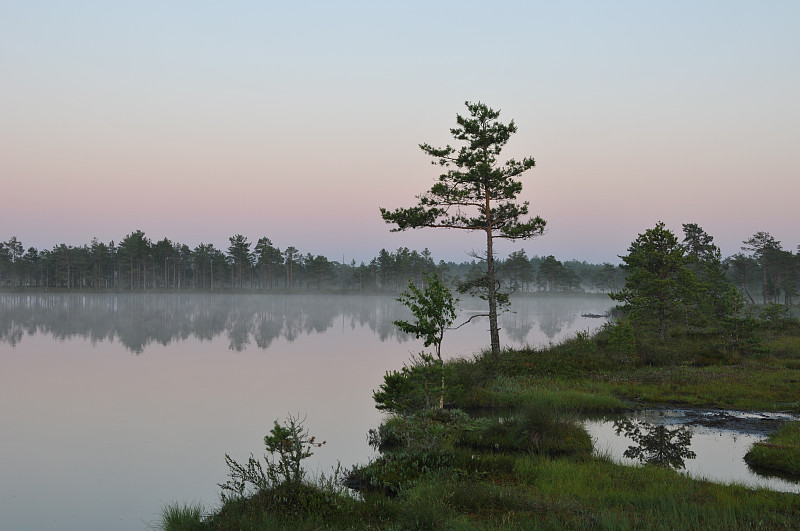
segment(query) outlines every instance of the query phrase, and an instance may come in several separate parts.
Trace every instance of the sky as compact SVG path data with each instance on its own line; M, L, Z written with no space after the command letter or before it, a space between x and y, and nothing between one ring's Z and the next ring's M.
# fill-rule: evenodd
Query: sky
M683 223L697 223L713 236L725 257L739 251L743 239L765 230L793 251L800 242L800 147L800 1L701 1L395 2L141 1L0 1L0 241L16 236L26 248L118 241L138 229L154 241L165 238L194 247L204 241L226 250L231 235L244 234L251 243L266 235L282 250L289 246L336 260L370 261L383 248L431 249L434 259L461 261L485 247L485 235L432 228L392 233L380 217L379 208L411 207L441 173L417 146L455 144L449 132L466 101L483 101L519 127L500 158L534 156L537 166L523 175L521 199L548 222L546 234L533 240L501 243L499 256L524 248L528 255L617 263L635 237L660 221L679 234Z

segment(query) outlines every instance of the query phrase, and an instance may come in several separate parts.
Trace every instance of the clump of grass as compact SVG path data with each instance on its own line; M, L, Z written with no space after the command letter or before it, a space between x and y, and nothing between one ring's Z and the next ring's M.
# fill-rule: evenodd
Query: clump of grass
M752 466L780 473L800 477L800 422L791 422L785 424L774 434L769 437L766 442L756 442L745 455L745 461Z
M445 478L439 478L435 475L405 491L400 495L397 501L402 508L399 512L396 521L402 529L438 529L443 527L444 522L454 516L454 512L450 502L451 493L449 480Z
M621 412L629 408L626 404L605 389L593 383L566 382L558 379L537 380L525 377L499 376L486 387L480 395L476 394L477 399L468 405L472 407L482 407L505 408L537 406L560 412L603 413Z
M279 485L267 488L245 497L227 498L215 514L208 519L208 529L254 529L319 528L324 521L344 521L357 511L357 502L350 496L325 489L313 484L304 483L297 485Z
M467 431L456 441L459 446L485 451L537 453L549 455L570 455L585 456L590 454L592 450L591 439L586 431L570 419L546 407L529 405L505 416L488 420L481 428Z
M610 355L610 351L602 349L598 341L584 333L578 333L576 337L565 340L561 343L544 348L527 347L515 350L508 350L503 353L497 368L498 372L507 375L534 375L540 377L545 376L567 378L581 377L587 374L612 369L619 361L618 356Z
M471 448L460 448L454 453L453 467L464 474L464 476L476 479L490 477L510 477L514 472L515 464L519 454L495 451L489 452L477 452Z
M163 508L161 514L162 521L160 527L164 531L199 531L204 529L203 517L205 511L203 505L199 503L182 504L174 503Z

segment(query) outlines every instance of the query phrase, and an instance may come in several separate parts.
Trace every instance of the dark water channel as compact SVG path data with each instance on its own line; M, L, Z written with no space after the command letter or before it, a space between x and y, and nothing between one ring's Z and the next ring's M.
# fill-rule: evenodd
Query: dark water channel
M800 480L783 478L749 468L743 458L753 443L763 440L787 421L800 420L796 415L778 413L685 409L651 409L623 417L585 420L583 424L593 439L596 453L609 455L614 461L632 465L660 460L664 466L670 466L695 478L728 484L734 483L752 487L763 487L779 491L800 493Z

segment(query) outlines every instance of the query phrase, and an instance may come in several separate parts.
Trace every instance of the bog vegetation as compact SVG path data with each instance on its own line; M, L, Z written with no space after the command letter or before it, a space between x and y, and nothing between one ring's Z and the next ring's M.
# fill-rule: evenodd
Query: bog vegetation
M391 415L367 436L379 456L370 462L314 479L303 477L298 468L316 444L294 416L275 426L265 439L267 470L253 457L244 466L228 458L230 473L221 506L212 509L180 504L164 509L164 529L536 529L540 528L795 529L800 521L800 496L699 481L675 472L688 457L688 432L622 422L617 428L630 432L639 446L629 450L643 465L625 468L594 452L591 439L576 419L579 414L621 412L643 404L670 403L707 407L800 412L800 323L788 310L798 290L798 257L763 232L744 242L747 252L723 261L712 237L695 224L684 224L682 240L661 222L637 237L622 258L623 283L610 291L620 304L609 322L593 337L585 333L544 349L490 350L472 358L440 359L440 346L455 318L450 290L435 275L413 280L399 300L410 307L414 320L395 323L421 338L432 351L421 352L403 367L388 372L373 396L376 406ZM487 268L475 278L488 298L501 284L485 285L492 266L490 207L472 219L461 212L461 199L471 204L490 195L486 189L458 187L469 182L450 147L439 150L423 145L423 150L461 169L444 174L418 207L383 213L384 218L402 227L441 225L441 218L488 233ZM766 443L755 446L747 460L783 473L797 474L798 429L791 423ZM554 271L570 269L551 257L539 261L534 277L540 287L561 286ZM483 126L460 118L457 139ZM510 166L517 171L532 166L532 162ZM761 294L758 306L752 294Z
M254 466L231 465L232 477L253 477L252 490L229 489L219 508L175 505L165 510L164 529L459 529L616 528L730 528L795 529L800 518L800 500L797 495L703 482L679 474L672 467L688 454L685 450L654 453L643 446L641 467L624 467L593 451L591 439L576 420L578 414L619 412L645 404L666 402L708 407L800 412L796 383L800 376L800 322L787 316L779 320L752 315L750 342L736 343L722 330L686 333L683 323L670 324L666 344L659 339L657 328L644 332L623 319L609 324L594 337L581 334L559 345L541 349L505 350L498 362L489 351L470 359L449 359L442 366L447 385L442 391L438 366L421 358L388 375L375 394L376 405L392 415L369 434L369 441L380 453L374 460L354 468L298 482L288 480L264 481ZM762 446L792 460L798 448L795 428ZM793 469L774 457L770 465L788 473ZM642 440L659 435L644 428L638 431ZM263 462L278 462L272 453Z

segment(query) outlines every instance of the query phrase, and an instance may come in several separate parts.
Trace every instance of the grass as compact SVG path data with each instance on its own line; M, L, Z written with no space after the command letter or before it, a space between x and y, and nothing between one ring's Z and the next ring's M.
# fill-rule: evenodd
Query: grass
M205 511L203 505L198 503L188 504L180 504L176 503L167 506L162 509L162 518L161 529L167 531L171 530L192 531L203 529L202 521Z
M207 517L200 508L171 506L164 511L165 530L280 529L400 529L505 530L597 528L628 529L800 529L800 497L793 494L704 482L658 466L619 466L606 457L594 455L588 434L573 420L580 414L617 412L653 403L673 403L693 406L800 412L797 390L800 379L800 322L788 321L775 328L764 327L739 351L723 338L710 333L677 334L671 343L632 342L629 329L607 330L591 338L583 334L550 348L507 350L498 362L487 353L468 359L453 359L445 365L447 410L411 409L391 417L370 437L382 455L347 474L350 483L361 487L359 496L350 495L331 479L302 484L291 491L276 485L248 497L230 499ZM793 423L750 451L748 462L785 472L800 473L800 423ZM387 390L402 394L405 384ZM426 391L417 389L417 403L432 402L418 399Z
M779 474L794 476L800 479L800 422L787 423L777 432L770 436L766 442L759 442L754 444L745 456L745 461L751 466L775 472Z
M264 530L291 529L463 529L486 530L607 528L612 529L797 529L800 521L800 499L795 495L697 481L671 470L657 467L625 467L597 458L581 460L521 455L513 458L511 471L478 475L439 471L422 478L393 497L365 496L363 500L349 500L327 513L313 514L270 511L261 496L225 506L211 519L193 521L194 527L164 527L169 530L194 529L241 529Z
M512 407L522 402L544 404L559 410L587 413L616 412L642 403L669 403L700 407L713 407L748 410L800 412L800 397L796 391L800 382L800 322L793 320L778 329L765 328L761 330L758 352L736 352L716 334L678 335L665 345L649 340L624 354L600 332L594 339L581 335L557 345L542 349L529 348L505 351L499 363L493 363L485 356L478 360L458 360L448 364L448 381L463 385L452 392L452 401L463 408Z

